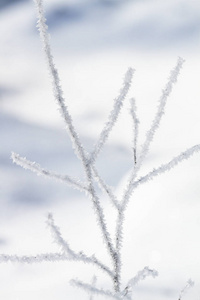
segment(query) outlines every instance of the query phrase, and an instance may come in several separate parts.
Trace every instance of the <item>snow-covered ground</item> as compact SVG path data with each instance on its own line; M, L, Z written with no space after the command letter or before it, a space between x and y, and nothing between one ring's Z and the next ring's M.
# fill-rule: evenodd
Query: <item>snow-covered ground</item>
M152 145L141 175L166 162L184 150L200 142L199 128L200 92L199 86L200 70L200 18L200 1L172 0L165 1L147 0L129 0L119 1L109 0L50 0L45 2L46 10L54 56L60 75L68 106L81 139L87 150L91 150L101 130L121 86L123 76L130 65L136 70L129 96L136 99L140 121L140 144L144 140L145 134L155 113L158 100L164 87L170 71L175 66L178 55L186 60L178 81L168 102L166 113ZM53 243L45 222L48 211L53 212L56 222L61 228L64 236L77 251L83 250L89 254L95 253L103 260L107 260L100 236L89 200L83 195L59 183L39 177L14 165L10 159L12 150L54 171L73 176L82 176L80 164L74 154L68 137L54 101L36 26L34 4L30 1L7 1L2 1L0 11L0 187L0 253L19 254L33 254L57 251L57 246ZM137 286L134 299L151 300L178 299L179 292L190 277L195 281L195 286L184 299L200 299L200 242L199 238L200 224L200 184L199 179L200 156L196 153L190 160L184 162L175 169L138 188L128 208L124 230L123 265L124 282L135 274L146 265L159 270L159 278L149 279ZM89 283L94 273L98 276L97 284L109 289L110 283L102 274L92 268L79 264L59 262L54 264L46 263L38 265L0 264L0 299L9 300L40 299L44 300L65 299L90 299L85 293L70 286L68 280L77 277ZM132 165L131 152L132 127L129 112L129 103L128 98L117 125L97 162L97 168L111 186L117 186L116 191L120 194L124 187L125 181ZM106 198L102 198L109 221L109 226L113 227L112 211Z

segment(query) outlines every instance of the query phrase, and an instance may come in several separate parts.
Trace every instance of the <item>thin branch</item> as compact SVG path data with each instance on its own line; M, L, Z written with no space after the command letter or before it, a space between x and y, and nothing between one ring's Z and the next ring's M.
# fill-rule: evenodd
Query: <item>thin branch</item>
M51 231L53 238L53 239L61 249L63 253L65 253L69 255L69 257L73 257L73 259L76 255L74 251L72 250L67 241L65 241L62 237L60 230L55 224L52 214L49 213L48 215L47 224L49 227Z
M108 195L108 196L111 201L111 202L118 211L119 209L119 203L116 197L109 186L105 183L99 174L97 170L94 166L93 164L92 169L92 170L94 174L94 176L96 180L99 185L99 186L104 193Z
M92 181L89 187L89 196L90 194L94 205L95 213L96 213L98 218L98 222L102 231L103 236L104 240L105 241L109 252L113 260L114 263L115 259L116 253L110 234L107 229L107 224L106 224L104 212L101 206L98 196L97 196L93 186ZM91 179L91 176L90 177Z
M41 175L48 178L55 179L73 187L75 189L77 189L81 191L87 191L88 193L88 189L87 186L82 183L78 180L66 175L61 175L48 170L44 169L38 164L36 163L26 159L26 158L19 156L20 155L13 152L12 153L11 157L13 161L13 162L20 166L33 172L40 176Z
M135 100L136 99L132 98L130 100L131 105L131 109L130 112L132 117L133 123L133 134L134 132L133 147L134 163L136 166L138 154L138 144L137 146L138 142L138 134L139 120L136 113L137 109L136 105Z
M177 81L177 79L184 62L184 59L183 59L179 57L177 63L175 67L171 72L169 79L164 89L163 89L161 97L160 97L158 109L154 119L150 128L146 135L146 139L142 147L141 154L139 159L140 161L140 165L141 165L143 161L149 150L150 143L151 143L157 130L159 127L161 119L165 112L165 108L166 106L167 100L171 93L174 85Z
M97 277L95 276L93 276L92 281L92 286L95 288L96 287ZM93 293L91 293L89 300L94 300L93 295Z
M121 226L124 221L124 215L122 210L121 212L121 207L122 206L118 205L118 217L116 229L116 243L117 259L115 271L116 272L116 276L118 279L118 283L120 286L120 276L122 263L121 260L121 255L120 250L122 246L122 228ZM131 98L130 101L131 106L130 113L132 117L133 123L133 137L134 135L133 142L133 151L134 167L134 169L137 163L138 151L137 152L138 145L137 147L138 141L138 134L139 120L136 113L137 109L136 105L135 100L134 98Z
M50 39L49 35L47 31L48 27L46 24L45 13L44 14L43 1L41 0L34 0L36 4L37 14L38 20L37 25L43 45L44 50L50 74L52 79L52 82L54 97L59 107L60 113L65 122L71 139L74 147L75 152L82 162L85 169L87 162L85 155L83 147L80 141L77 133L73 125L72 119L70 115L64 99L63 93L58 72L55 66L54 60L51 49L50 43Z
M73 250L72 249L67 241L64 240L61 234L60 230L55 224L52 214L49 214L47 223L51 230L53 237L54 241L61 247L61 249L63 252L68 254L71 259L77 261L81 261L85 263L89 263L93 264L97 266L102 270L105 271L113 280L114 275L112 271L95 257L94 255L92 256L88 256L82 252L83 251L77 253Z
M116 231L115 235L116 249L116 254L117 252L116 258L115 271L118 284L118 285L120 289L121 279L121 270L122 266L121 255L122 242L123 238L122 233L122 226L124 222L125 217L124 214L123 209L119 209L118 213L118 217L116 223Z
M156 270L152 269L151 269L147 266L145 267L144 268L144 269L138 272L137 275L129 280L128 285L129 286L133 288L136 285L141 281L146 279L146 278L150 276L154 278L158 276L158 272Z
M129 68L126 73L124 79L123 86L118 97L114 100L114 104L112 109L109 115L108 120L105 124L105 125L95 146L90 156L90 161L89 159L90 164L94 164L95 160L96 160L99 153L107 140L109 135L113 128L118 118L120 112L123 105L123 103L131 85L132 78L134 71L132 68Z
M122 299L120 295L114 294L109 291L103 290L104 289L99 289L89 284L82 282L83 281L73 279L73 280L70 281L71 284L76 286L77 287L81 288L88 292L90 294L92 293L98 295L102 295L102 296L111 298L115 299L120 300Z
M89 182L88 191L89 189L89 194L93 203L94 207L94 212L95 212L97 216L97 220L102 233L103 238L106 244L108 252L110 255L114 267L114 269L116 264L117 258L116 250L115 250L111 236L107 228L107 224L106 224L104 212L99 200L99 199L94 188L92 177L92 170L91 165L88 165L87 176ZM117 293L118 291L118 283L116 280L116 279L114 275L113 280L114 288Z
M187 282L186 286L182 289L179 296L179 300L183 299L182 298L189 289L194 286L194 280L193 282L190 278Z
M26 264L45 262L52 262L65 261L69 261L72 259L67 256L68 255L57 253L48 253L44 254L40 254L33 256L27 256L23 255L23 256L14 255L0 254L0 263L12 262L15 263L28 263Z
M123 211L121 211L122 206L118 205L118 216L116 228L116 245L117 259L115 267L116 276L118 283L119 287L121 278L120 277L122 264L121 259L121 255L120 251L122 246L122 225L124 221L124 216ZM136 113L137 109L136 105L135 100L134 98L131 98L130 101L131 106L130 113L132 117L133 123L133 133L134 137L133 142L133 151L134 167L134 169L137 163L138 149L137 150L138 136L138 132L139 120Z
M140 281L144 280L148 277L150 276L154 278L158 276L158 272L157 271L146 266L143 270L139 271L136 276L130 279L127 285L124 290L123 289L122 295L127 296L131 294L133 289Z

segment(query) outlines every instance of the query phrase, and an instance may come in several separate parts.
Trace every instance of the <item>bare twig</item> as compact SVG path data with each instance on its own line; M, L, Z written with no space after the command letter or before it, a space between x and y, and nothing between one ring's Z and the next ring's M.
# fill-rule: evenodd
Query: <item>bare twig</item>
M132 98L130 100L131 105L131 109L130 112L132 117L133 123L133 131L134 135L133 144L133 149L134 163L136 166L138 154L138 134L139 120L136 113L137 110L135 100L136 99Z
M20 155L13 152L11 156L13 162L20 166L33 172L40 176L40 175L45 177L57 180L62 182L73 187L74 188L79 190L88 192L88 188L87 188L86 184L81 183L78 179L75 179L67 175L61 175L45 169L40 166L39 164L26 159L26 158L19 156Z
M92 170L94 174L94 176L102 191L107 194L112 203L117 210L119 210L119 202L109 186L104 182L102 178L99 174L97 170L94 166L92 166Z
M183 289L182 289L180 293L179 298L178 300L181 300L182 298L189 289L194 286L194 280L193 282L190 278L187 282L187 283Z
M23 256L14 255L0 254L0 263L10 262L19 263L25 263L29 264L33 263L50 262L66 261L70 261L73 260L66 255L67 254L55 253L47 253L43 254L39 254L32 256L23 255Z
M43 45L44 50L49 70L52 80L53 91L55 100L59 107L60 113L65 122L71 139L74 147L75 152L82 162L85 169L86 169L87 162L84 151L83 146L82 146L76 130L75 129L69 112L65 102L58 72L55 66L54 60L51 49L49 35L47 31L48 27L46 24L45 13L44 14L43 1L41 0L34 0L36 4L37 13L38 17L38 23L37 25Z
M90 284L88 284L76 279L76 280L74 279L70 281L72 285L76 285L75 286L83 289L91 294L92 293L98 295L102 295L102 296L115 299L120 300L122 299L120 295L114 294L109 291L103 290L104 289L99 289L95 287Z
M90 164L94 164L95 160L96 160L98 155L102 148L108 138L109 134L113 128L118 118L118 116L123 105L123 103L131 85L132 78L134 71L132 68L129 68L126 73L125 75L122 89L120 91L119 95L114 101L113 109L111 111L108 118L108 121L106 122L104 127L97 142L94 147L94 149L91 154L90 157Z

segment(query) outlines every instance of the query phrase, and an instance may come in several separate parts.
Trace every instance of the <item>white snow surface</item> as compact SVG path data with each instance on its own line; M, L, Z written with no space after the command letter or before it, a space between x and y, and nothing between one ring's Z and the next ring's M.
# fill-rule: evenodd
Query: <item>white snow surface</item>
M166 163L181 152L192 146L200 143L199 129L200 91L199 85L200 71L200 18L200 2L196 0L188 1L127 0L121 1L107 0L47 0L45 5L55 63L59 71L68 107L82 142L88 151L92 149L112 107L113 99L118 95L124 75L128 67L133 67L136 71L133 77L133 83L118 122L98 159L96 166L106 182L114 187L114 191L121 196L132 165L131 156L132 123L129 112L130 107L128 98L132 97L136 98L137 112L140 120L139 135L139 145L143 142L157 108L159 98L172 68L176 65L177 57L183 57L186 61L168 102L165 115L157 132L140 174L144 175L161 164ZM10 158L12 151L39 163L43 167L62 174L83 178L83 171L80 163L75 156L68 136L55 104L38 33L36 29L36 19L33 1L13 1L15 4L3 5L0 9L0 189L0 253L27 255L59 251L57 245L52 242L51 235L45 223L48 212L52 212L56 223L60 228L63 235L77 252L82 250L90 255L94 253L103 261L109 263L90 201L86 196L62 184L35 175L13 164ZM156 279L148 278L136 286L134 299L151 300L177 299L189 278L195 281L195 286L185 295L184 299L199 299L200 291L200 180L200 154L195 155L172 170L139 187L134 194L126 212L126 219L124 228L123 263L123 285L147 265L160 273ZM72 278L78 278L88 283L92 281L93 274L97 275L97 286L109 289L112 285L100 271L80 263L59 262L26 265L22 264L0 264L0 299L9 300L19 300L90 299L85 292L70 286L68 281ZM114 215L106 197L102 197L109 228L114 231Z

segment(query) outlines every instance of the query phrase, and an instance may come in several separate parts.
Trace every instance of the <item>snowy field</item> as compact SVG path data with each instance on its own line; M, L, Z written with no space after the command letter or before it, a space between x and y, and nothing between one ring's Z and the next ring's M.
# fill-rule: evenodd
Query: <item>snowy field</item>
M136 71L133 77L133 82L118 122L98 159L96 166L107 183L114 187L115 193L121 195L132 165L131 141L133 137L129 98L136 98L138 116L140 120L139 135L139 145L143 141L154 116L162 90L179 56L186 60L176 85L168 101L165 115L157 132L140 174L142 176L196 144L200 144L200 82L200 1L172 0L164 1L144 0L47 0L45 6L54 57L60 76L67 103L83 145L90 152L101 131L121 87L124 75L128 67L133 67ZM76 251L82 250L90 255L94 253L104 261L108 260L89 200L81 193L57 182L37 176L13 164L10 158L12 151L39 163L43 167L59 173L83 178L82 168L74 153L69 139L53 98L51 86L36 26L36 15L33 1L4 1L0 2L0 253L26 255L58 251L58 246L52 240L46 221L48 212L52 213L65 238ZM169 172L138 188L128 206L124 231L123 256L123 284L146 265L159 271L159 277L155 279L148 278L136 287L134 300L178 300L179 293L189 278L195 280L195 286L184 296L185 300L200 300L200 152ZM70 286L69 279L77 277L86 282L91 282L94 273L97 277L97 286L109 289L112 285L100 271L80 263L59 262L27 265L14 263L0 264L0 299L9 300L65 300L86 300L90 297L83 291ZM109 217L108 225L113 231L114 217L107 198L103 196L101 200ZM96 295L94 299L103 299Z

